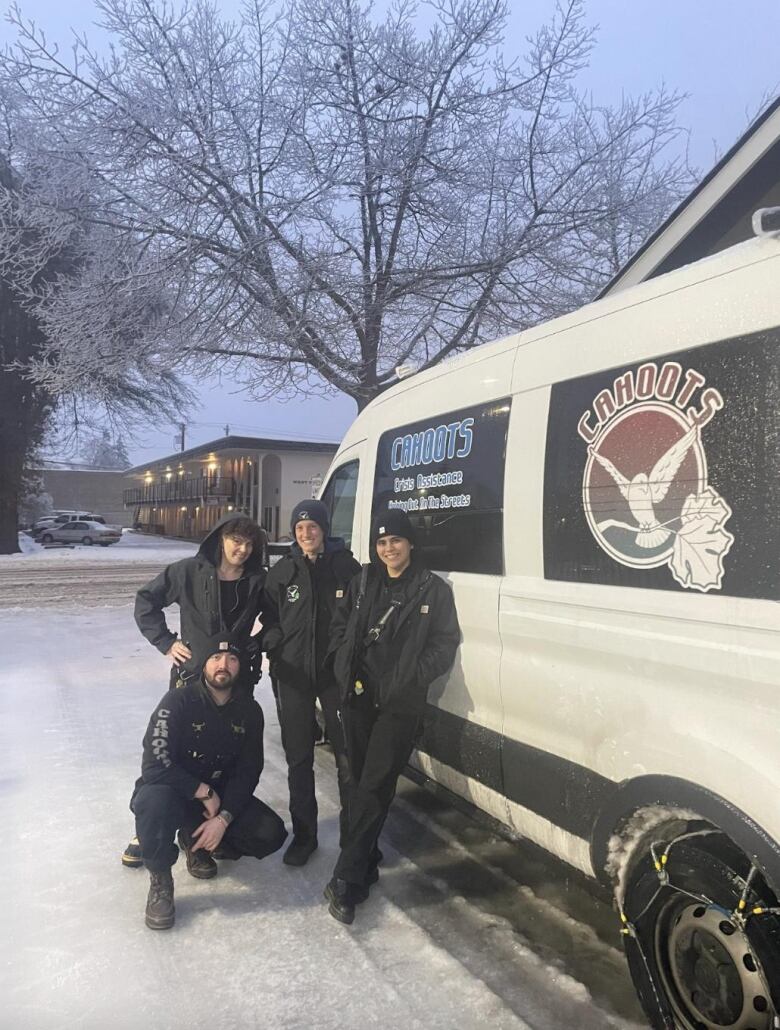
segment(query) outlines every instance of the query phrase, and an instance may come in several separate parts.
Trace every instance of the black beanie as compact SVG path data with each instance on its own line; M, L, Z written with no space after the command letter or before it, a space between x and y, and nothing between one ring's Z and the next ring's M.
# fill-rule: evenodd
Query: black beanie
M315 500L305 500L297 503L293 509L291 519L291 531L294 536L296 524L300 521L311 520L318 524L327 538L329 531L329 518L327 508L321 501Z
M390 509L379 514L373 521L370 543L373 547L381 536L392 535L402 537L408 540L411 544L415 544L415 532L410 520L404 511L400 509Z
M222 632L221 634L217 634L205 641L200 649L200 664L202 669L210 657L218 654L229 653L234 655L241 660L243 656L243 650L232 635L226 632Z

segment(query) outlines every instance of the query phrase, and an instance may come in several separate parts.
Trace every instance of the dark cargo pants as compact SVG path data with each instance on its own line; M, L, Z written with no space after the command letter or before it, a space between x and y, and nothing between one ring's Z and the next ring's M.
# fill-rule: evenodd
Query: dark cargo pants
M345 816L345 831L333 876L353 884L363 885L369 872L376 867L378 854L378 839L395 793L398 778L406 766L418 735L420 717L415 714L397 713L379 710L373 704L369 695L351 699L342 712L350 775Z
M315 707L318 697L324 715L327 733L335 755L342 813L344 809L347 768L343 734L338 709L338 688L334 682L328 682L314 690L288 684L278 679L274 685L283 747L288 768L289 805L294 838L302 842L316 840L318 811L315 789L314 766L315 736L316 732Z
M198 801L185 799L169 785L151 783L140 786L132 799L131 806L136 818L136 826L146 867L155 872L165 871L175 863L179 852L175 842L176 831L181 830L188 837L204 820L204 806ZM283 821L272 809L257 798L253 796L249 803L233 820L223 836L222 845L237 857L250 856L261 859L280 849L287 835Z

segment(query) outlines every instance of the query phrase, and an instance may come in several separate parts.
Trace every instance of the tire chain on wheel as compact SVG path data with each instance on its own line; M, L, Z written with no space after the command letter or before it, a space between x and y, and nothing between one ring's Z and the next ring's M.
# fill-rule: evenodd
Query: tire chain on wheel
M658 984L637 929L640 922L652 908L659 895L665 890L675 891L688 897L707 908L714 904L710 899L680 887L672 881L666 869L668 856L675 844L692 837L721 833L715 828L679 834L668 843L660 862L651 845L650 854L658 880L658 887L634 920L630 921L616 892L615 901L621 918L621 930L627 955L630 947L634 947L646 974L647 983L652 991L657 1017L664 1021L659 1024L654 1016L654 1030L677 1030L678 1025L666 999L666 991ZM751 864L751 871L747 879L740 902L731 914L731 920L746 935L746 927L751 918L759 918L764 915L780 915L780 908L755 905L745 914L746 900L756 868ZM780 1030L780 1015L773 1016L772 1030ZM773 1005L776 1001L771 985L767 985ZM636 984L642 1002L647 1010L644 994ZM748 944L752 952L752 945L748 938Z

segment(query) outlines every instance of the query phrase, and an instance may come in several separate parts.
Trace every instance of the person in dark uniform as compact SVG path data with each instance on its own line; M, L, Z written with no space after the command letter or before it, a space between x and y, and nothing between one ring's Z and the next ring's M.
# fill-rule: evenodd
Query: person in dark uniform
M339 787L343 795L347 775L342 732L338 716L338 689L325 660L329 646L331 620L353 577L361 568L341 539L328 537L329 523L327 509L319 500L305 500L294 506L290 526L295 538L289 554L277 562L267 576L264 604L263 647L267 653L276 696L284 752L287 763L293 838L283 858L286 865L303 866L317 847L317 808L314 774L314 750L316 735L315 702L319 698L329 738L336 758Z
M136 783L130 806L134 813L144 863L151 875L145 920L150 929L168 929L175 920L172 868L180 853L174 841L177 830L180 847L185 851L188 871L196 878L207 879L217 875L218 867L213 855L234 859L249 855L261 859L280 849L287 835L282 819L254 795L263 766L263 714L250 692L238 689L243 655L234 635L220 634L202 645L200 658L201 676L191 677L183 688L170 688L153 712L143 742L142 774Z
M344 606L337 613L331 627L331 657L339 689L350 777L340 855L325 893L331 915L345 923L353 922L356 904L367 899L370 886L378 880L378 839L396 790L397 780L409 759L420 728L429 685L451 668L461 637L451 588L414 557L414 529L404 512L391 509L375 519L371 534L371 561L351 583Z
M267 543L264 531L251 519L242 515L229 515L220 520L202 541L196 555L173 563L138 591L135 604L135 620L142 635L172 662L170 686L182 685L201 673L192 654L199 655L204 642L219 632L230 632L239 640L249 659L243 662L238 688L251 692L260 675L260 640L251 636L255 620L261 613L267 563ZM142 861L139 843L136 837L126 848L122 856L122 863L128 867L141 867ZM177 603L180 610L180 636L169 629L163 609Z

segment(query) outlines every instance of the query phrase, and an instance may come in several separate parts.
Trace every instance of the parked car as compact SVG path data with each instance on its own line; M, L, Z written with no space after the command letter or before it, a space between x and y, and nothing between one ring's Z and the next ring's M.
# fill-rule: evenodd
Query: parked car
M67 543L80 543L86 545L99 544L103 546L118 542L121 538L121 528L116 526L109 526L94 520L72 520L60 525L53 525L43 529L40 535L40 543L47 544L56 542Z
M73 521L93 521L101 524L105 524L105 519L101 516L86 512L71 512L43 517L37 520L32 527L32 533L34 537L40 536L43 531L48 528L61 526Z

